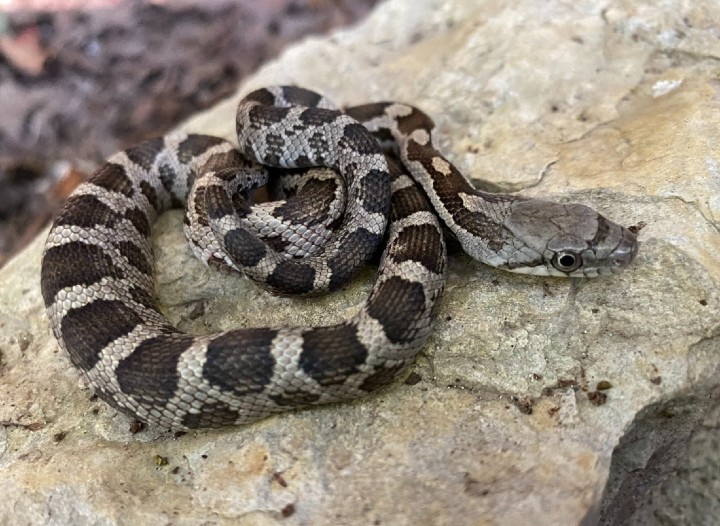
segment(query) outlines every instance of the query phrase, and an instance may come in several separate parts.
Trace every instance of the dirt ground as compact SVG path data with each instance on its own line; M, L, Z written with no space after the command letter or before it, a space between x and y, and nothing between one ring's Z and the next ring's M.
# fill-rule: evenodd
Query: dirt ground
M378 0L212 0L203 2L146 0L34 1L5 0L0 3L0 107L0 266L27 242L52 218L64 198L103 158L142 139L164 133L185 118L231 94L242 79L291 43L309 34L323 33L355 22L367 14Z

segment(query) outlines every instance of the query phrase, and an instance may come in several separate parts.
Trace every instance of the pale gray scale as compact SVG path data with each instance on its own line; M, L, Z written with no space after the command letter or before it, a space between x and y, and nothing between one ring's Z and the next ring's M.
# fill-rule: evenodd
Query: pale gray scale
M273 94L274 98L274 105L281 107L286 107L296 105L285 97L285 87L281 86L271 86L264 89ZM334 110L338 107L330 100L325 97L320 97L313 107Z
M142 194L140 187L140 181L145 181L153 187L156 193L161 209L168 209L171 205L172 197L162 183L159 177L159 170L155 169L149 171L135 164L127 155L124 150L115 154L108 159L109 163L120 165L126 170L127 175L133 186L134 196L129 198L126 196L118 193L108 192L117 203L123 205L123 212L136 207L140 202L144 205L144 209L148 216L151 223L156 219L156 212L154 208L147 200L144 196L140 198ZM154 164L157 168L161 164L156 157ZM165 156L172 156L172 152L166 152ZM178 164L176 160L173 163ZM177 177L175 181L177 185Z
M350 223L355 229L359 228L363 228L374 234L382 235L385 230L386 222L385 216L380 213L369 212L361 206L357 206L357 212L352 222Z
M105 234L101 233L96 229L91 229L99 235L98 239L88 238L89 234L88 229L75 225L64 224L53 228L49 233L48 242L46 243L45 252L51 248L74 242L83 242L95 245L97 241L104 244L106 246L110 244L112 237L108 238Z
M508 195L505 199L496 199L491 202L478 195L469 194L464 192L459 192L458 195L461 198L464 208L472 212L479 213L488 218L488 222L492 222L494 218L506 217L516 199Z
M271 347L271 353L275 360L273 371L273 381L266 387L265 391L269 397L284 395L286 391L293 389L316 395L322 395L323 387L303 371L299 363L303 348L304 341L302 335L305 330L301 328L281 329L273 340Z
M424 287L429 282L434 280L439 281L444 281L444 274L437 274L430 271L419 262L411 260L407 260L400 262L396 262L388 258L384 263L388 271L386 275L390 277L396 276L400 276L408 282L422 284ZM389 278L378 279L379 284Z
M278 207L284 205L286 201L277 201L270 203L263 203L256 205L248 216L242 220L242 224L260 238L264 240L268 240L277 237L281 238L287 245L281 253L287 257L305 257L314 255L323 246L332 235L333 231L324 224L306 226L302 224L287 223L278 218L275 213Z
M393 179L391 186L391 190L393 194L398 191L407 188L414 186L414 181L409 175L403 174Z
M437 220L436 215L429 211L421 210L395 221L391 230L391 240L389 240L388 245L397 237L402 230L408 227L412 226L431 225L435 226L439 233L443 233Z
M390 130L394 130L396 134L400 132L397 129L397 124L396 120L387 115L387 109L385 113L381 114L365 120L362 123L365 128L374 133L384 129Z
M168 321L158 312L146 306L135 301L134 296L130 291L138 286L137 282L131 279L117 279L109 277L105 277L96 282L88 285L77 285L66 287L57 292L55 301L47 307L49 317L58 324L67 314L71 310L86 306L95 301L102 300L112 301L118 300L130 307L142 317L148 326L163 327L168 328Z
M288 408L280 406L268 396L267 391L243 396L233 396L232 402L228 403L238 414L238 419L235 423L243 424L252 422L260 418L276 413L287 411Z
M54 320L62 320L70 310L80 308L98 299L103 299L112 295L119 299L125 300L131 297L129 293L123 294L123 291L127 291L129 284L126 280L121 286L112 278L103 277L100 281L90 284L66 286L58 291L53 302L47 307L49 312L50 317Z
M171 134L164 137L164 142L166 149L155 159L153 174L158 174L160 165L167 164L172 167L173 171L177 174L172 189L173 195L179 200L184 201L188 193L196 175L195 171L204 165L214 155L226 153L234 151L235 147L229 142L220 143L209 148L199 155L194 157L190 163L186 164L181 162L178 157L180 144L188 138L188 134L183 133Z
M191 225L184 225L185 234L189 242L189 246L195 257L208 266L211 261L220 262L227 267L233 267L232 261L225 250L223 245L216 237L211 227L196 222Z
M498 265L497 267L509 272L526 275L561 277L579 277L583 276L582 271L574 275L561 272L549 267L541 266L537 266L528 267L524 266L512 267L508 265L516 263L512 260L511 262Z
M384 327L381 322L370 316L367 312L366 308L362 308L352 319L352 323L356 325L357 329L358 340L364 345L368 352L367 365L373 368L383 364L388 360L395 360L405 358L405 351L413 352L405 345L400 345L394 344L387 338Z
M327 261L324 259L319 259L314 261L312 267L315 272L314 284L314 288L319 290L328 282L330 281L332 275L332 271L329 266Z
M177 158L178 150L173 147L171 155L168 151L169 160L174 162L173 167L180 176L176 179L176 183L174 193L179 199L184 200L189 193L190 189L197 176L203 175L197 172L213 157L220 154L225 154L236 151L235 146L228 142L224 142L212 146L199 155L195 156L188 164L184 164ZM252 184L252 180L247 180L243 183L247 185ZM256 178L262 178L263 174L257 173ZM243 178L237 177L238 184L242 182ZM160 164L163 159L159 158L155 165ZM246 173L251 173L251 169L246 169ZM179 141L185 140L187 135Z
M315 251L323 244L322 241L327 239L332 232L321 225L314 227L308 227L302 224L296 224L288 223L273 215L277 207L266 207L258 206L254 211L245 218L242 222L246 227L257 235L262 238L279 237L286 241L297 251L307 251L306 245L319 237L321 241L318 246L314 247ZM288 252L292 255L296 255L297 252Z
M157 422L158 425L165 427L173 427L174 417L166 412L162 405L149 406L137 401L132 397L122 393L115 395L118 399L119 405L127 411L136 416L137 419L143 422ZM175 429L182 429L180 426Z

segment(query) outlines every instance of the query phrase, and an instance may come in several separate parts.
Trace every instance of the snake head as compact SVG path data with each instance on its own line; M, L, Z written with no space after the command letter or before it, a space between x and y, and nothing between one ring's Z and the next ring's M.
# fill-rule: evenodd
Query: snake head
M639 244L636 235L628 229L609 220L591 208L580 204L564 204L532 199L523 199L512 202L502 225L514 236L512 254L505 268L514 272L530 274L569 277L591 277L609 275L628 265L636 256Z

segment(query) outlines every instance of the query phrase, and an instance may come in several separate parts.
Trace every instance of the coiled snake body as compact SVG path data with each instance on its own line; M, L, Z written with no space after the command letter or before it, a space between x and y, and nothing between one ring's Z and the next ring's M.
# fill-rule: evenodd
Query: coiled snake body
M297 87L273 87L254 91L240 103L237 118L241 155L227 141L203 135L172 134L142 143L110 158L70 196L50 229L42 263L42 291L54 335L101 399L142 421L176 429L242 424L288 409L358 397L387 384L406 370L427 339L445 281L446 257L443 223L471 256L494 266L518 272L568 276L608 275L631 261L638 249L634 234L586 207L476 191L431 144L432 121L418 109L399 103L376 103L339 111L318 94ZM279 294L312 294L340 288L386 241L377 280L365 305L354 317L340 324L323 327L244 328L207 336L187 335L173 327L160 312L154 299L150 227L159 213L187 202L186 229L198 257L239 269L264 288ZM302 176L306 189L287 201L251 208L246 198L252 188L267 181L269 171L254 163L286 168L328 166L343 177L344 185L326 171ZM412 177L382 152L381 145L390 145ZM338 208L345 202L345 216L338 217ZM323 208L316 217L309 208Z

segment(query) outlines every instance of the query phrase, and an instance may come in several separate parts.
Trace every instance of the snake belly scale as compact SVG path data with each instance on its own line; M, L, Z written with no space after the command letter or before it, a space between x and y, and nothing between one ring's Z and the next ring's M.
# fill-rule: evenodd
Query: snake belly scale
M71 361L104 401L144 422L179 429L245 424L277 412L362 396L392 382L407 369L428 338L445 282L447 261L444 237L448 229L471 256L488 264L516 272L574 277L608 275L630 263L639 247L634 234L587 207L477 191L431 144L432 121L416 107L390 102L364 105L340 111L322 96L305 89L287 86L263 88L248 95L239 105L237 119L240 153L229 142L210 136L176 133L144 142L111 157L69 197L51 227L42 260L41 289L54 334ZM243 272L260 286L278 294L315 294L340 288L384 245L377 279L365 304L354 317L333 326L241 328L218 334L197 336L178 331L161 313L154 298L153 261L150 240L152 223L163 210L186 205L185 229L195 253L207 263L218 263ZM247 198L251 189L266 182L272 167L288 168L328 167L340 176L317 171L308 173L305 193L277 204L251 207Z

